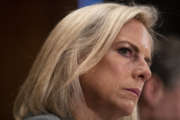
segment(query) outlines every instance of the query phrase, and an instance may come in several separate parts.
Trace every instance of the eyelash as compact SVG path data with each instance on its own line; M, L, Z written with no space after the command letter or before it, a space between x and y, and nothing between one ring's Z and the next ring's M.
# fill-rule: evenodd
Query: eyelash
M123 56L131 58L130 57L137 59L136 58L138 57L136 53L133 49L127 47L123 47L118 49L117 50L118 54L122 55ZM150 67L151 66L151 62L147 62L148 66Z
M132 49L126 47L122 47L122 48L117 49L118 53L126 57L130 57L134 54L133 51L134 50L130 50Z

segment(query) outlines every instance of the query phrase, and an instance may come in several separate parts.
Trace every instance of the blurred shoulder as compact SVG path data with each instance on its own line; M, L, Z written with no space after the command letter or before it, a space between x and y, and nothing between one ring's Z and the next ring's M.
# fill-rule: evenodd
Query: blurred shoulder
M60 118L55 115L51 114L41 114L43 115L30 116L25 118L24 120L62 120Z

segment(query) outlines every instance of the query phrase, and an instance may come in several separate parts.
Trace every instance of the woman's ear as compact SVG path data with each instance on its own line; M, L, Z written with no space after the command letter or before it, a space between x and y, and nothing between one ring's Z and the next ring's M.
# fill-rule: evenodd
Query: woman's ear
M153 74L150 80L148 80L145 84L143 93L144 97L144 98L148 104L152 107L155 107L160 101L161 103L161 99L163 96L163 91L164 93L163 88L164 90L163 85L163 84L159 77L157 75Z

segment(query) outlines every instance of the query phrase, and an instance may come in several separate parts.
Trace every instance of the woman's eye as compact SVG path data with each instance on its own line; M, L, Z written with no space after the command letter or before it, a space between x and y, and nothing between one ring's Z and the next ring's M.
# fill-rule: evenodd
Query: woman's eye
M126 57L128 57L132 56L133 52L131 49L127 48L119 48L118 51L118 53Z

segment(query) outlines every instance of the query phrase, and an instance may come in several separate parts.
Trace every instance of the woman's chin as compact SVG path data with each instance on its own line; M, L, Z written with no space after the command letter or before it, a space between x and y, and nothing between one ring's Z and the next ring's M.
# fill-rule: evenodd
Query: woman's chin
M125 101L123 105L122 103L119 107L120 110L121 108L122 115L126 116L131 115L136 105L137 104L132 101L126 101L126 103Z
M131 115L134 109L132 107L131 109L126 109L124 112L125 117L126 116Z

